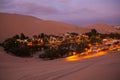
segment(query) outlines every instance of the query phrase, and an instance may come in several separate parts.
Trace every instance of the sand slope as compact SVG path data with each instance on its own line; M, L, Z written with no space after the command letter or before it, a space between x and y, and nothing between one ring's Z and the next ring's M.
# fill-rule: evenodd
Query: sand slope
M35 17L25 15L15 14L4 13L0 13L0 42L4 41L5 39L15 35L16 34L24 33L24 34L29 36L32 37L34 35L42 33L53 34L60 34L68 32L84 33L91 31L89 30L94 29L96 29L98 32L103 33L108 33L115 32L120 33L120 30L116 30L113 26L101 23L88 25L86 27L82 27L78 26L80 27L74 25L68 24L61 22L46 20L39 19Z
M114 52L113 54L109 54L99 57L87 59L75 61L73 62L66 61L65 59L61 59L46 61L40 60L42 59L32 58L20 58L12 56L11 56L7 54L1 49L0 52L0 80L120 80L120 75L119 77L120 71L120 52Z
M114 26L103 23L97 23L95 24L87 25L86 28L91 29L96 29L98 32L103 33L120 33L120 30L117 30Z
M42 32L50 34L59 34L69 32L85 33L86 32L90 30L88 29L82 28L72 25L61 22L51 21L39 19L31 16L16 14L0 13L0 40L3 41L3 40L16 34L23 33L29 36L33 36L33 35L42 33Z

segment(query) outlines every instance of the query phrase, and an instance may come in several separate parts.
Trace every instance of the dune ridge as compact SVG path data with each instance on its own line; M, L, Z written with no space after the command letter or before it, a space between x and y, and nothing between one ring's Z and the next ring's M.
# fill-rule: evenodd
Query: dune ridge
M82 28L72 25L61 22L46 20L39 19L35 17L23 15L17 14L1 13L0 14L0 37L1 41L2 41L7 38L16 34L24 33L25 34L31 37L32 36L36 34L44 33L51 34L58 34L56 35L68 32L71 32L84 33L90 30L88 29Z

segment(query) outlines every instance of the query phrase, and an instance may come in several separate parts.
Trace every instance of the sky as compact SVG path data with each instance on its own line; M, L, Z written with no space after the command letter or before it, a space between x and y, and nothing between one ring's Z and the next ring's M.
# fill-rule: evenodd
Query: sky
M80 25L90 24L95 23L104 23L120 25L120 0L0 0L0 12L15 13L20 14L29 15L37 17L41 19L48 20L52 20L59 21L71 24Z

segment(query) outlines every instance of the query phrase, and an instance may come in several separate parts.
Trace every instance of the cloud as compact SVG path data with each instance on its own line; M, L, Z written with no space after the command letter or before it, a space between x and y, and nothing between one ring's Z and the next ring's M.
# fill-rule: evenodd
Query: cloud
M0 12L16 13L21 14L29 15L37 17L44 19L55 20L59 21L63 21L71 23L73 22L75 23L80 21L81 22L85 21L87 22L92 20L97 21L102 20L102 21L106 20L110 21L110 19L118 20L118 19L120 15L120 10L119 6L120 0L88 0L0 0Z
M51 14L56 14L60 12L55 8L50 6L39 5L33 4L27 4L25 8L24 6L23 8L26 14L27 13L34 13L32 14L37 13L46 15Z
M62 3L66 3L72 1L70 0L55 0Z
M46 5L42 4L44 5L40 5L30 2L24 2L21 0L22 1L18 0L13 0L15 1L11 2L8 0L4 0L0 1L0 11L3 11L8 12L6 11L11 12L21 13L30 14L45 14L43 15L51 14L55 14L59 13L59 10L58 10L54 7Z

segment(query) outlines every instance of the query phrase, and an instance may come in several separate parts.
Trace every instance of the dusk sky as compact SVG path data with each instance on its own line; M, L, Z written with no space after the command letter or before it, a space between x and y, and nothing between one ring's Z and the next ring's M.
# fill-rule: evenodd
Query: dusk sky
M0 0L0 12L14 13L21 14L30 15L41 18L41 19L50 20L60 21L72 24L81 25L95 23L106 23L120 25L120 0Z

